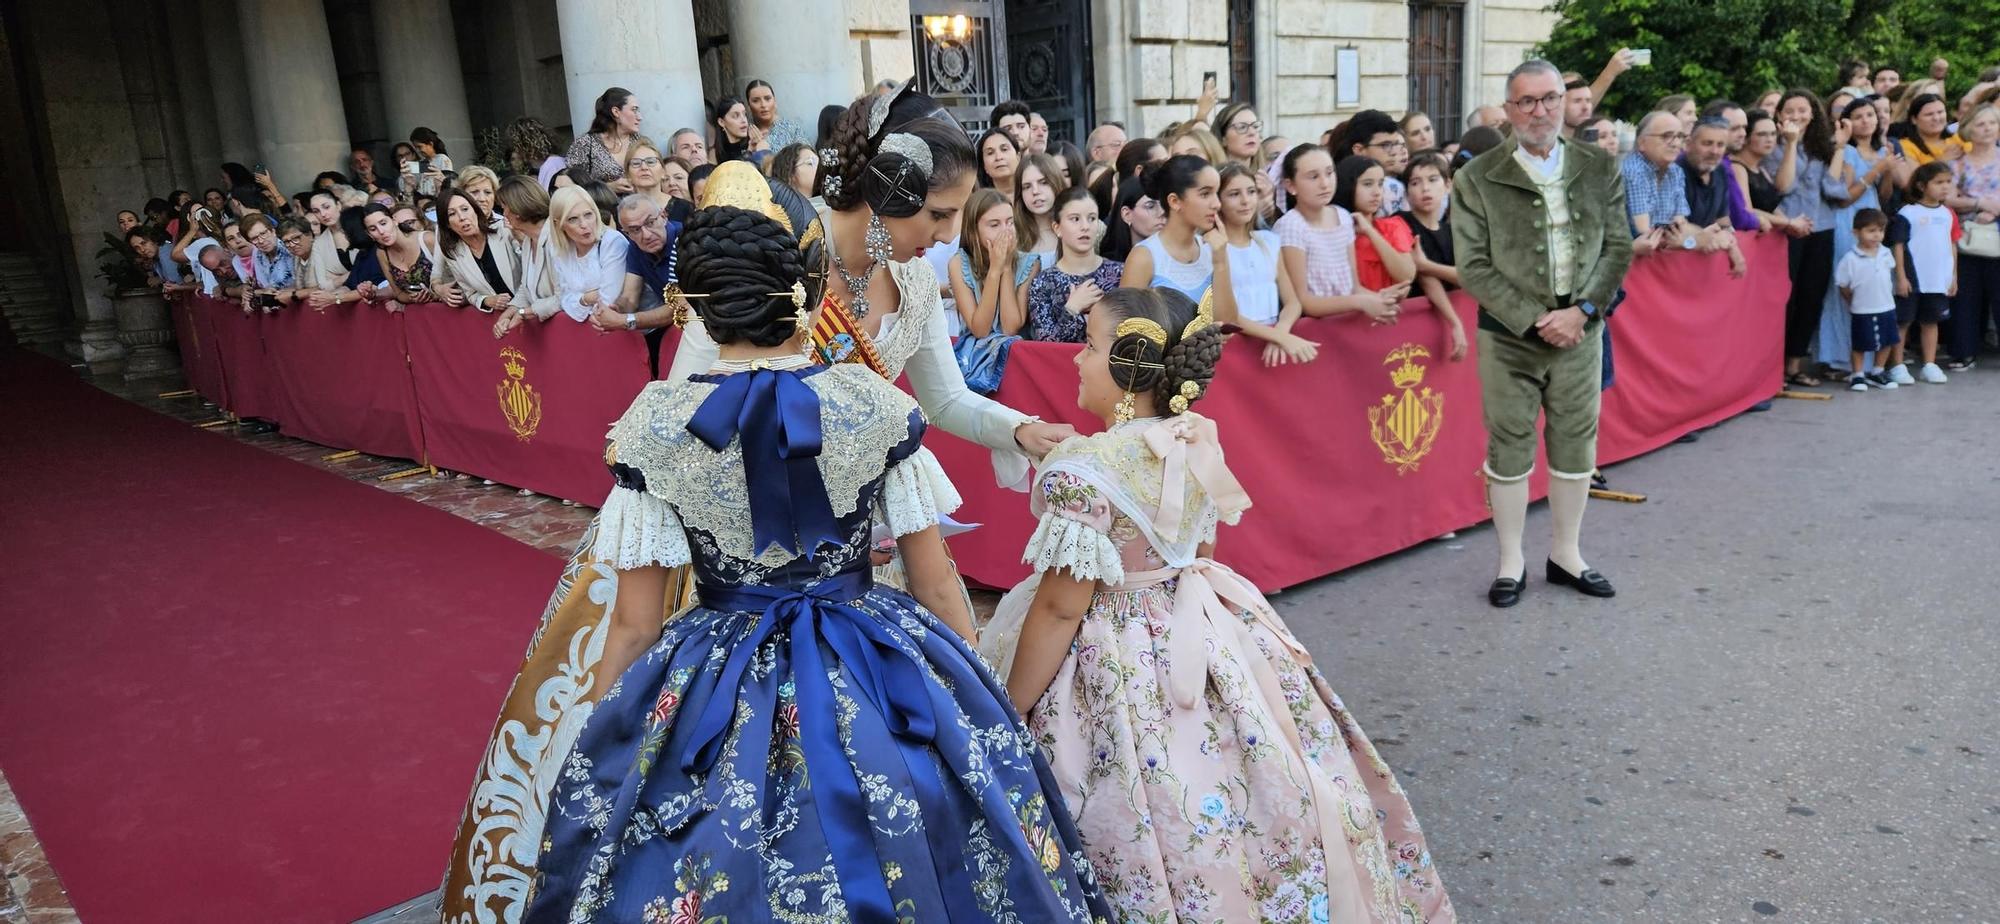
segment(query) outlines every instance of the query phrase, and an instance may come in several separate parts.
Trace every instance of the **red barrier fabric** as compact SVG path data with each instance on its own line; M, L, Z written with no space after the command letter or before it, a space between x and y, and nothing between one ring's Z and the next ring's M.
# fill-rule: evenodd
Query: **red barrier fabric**
M1612 321L1616 382L1604 395L1600 429L1599 459L1606 463L1628 459L1660 447L1692 430L1716 424L1775 394L1782 386L1784 305L1789 296L1787 238L1777 234L1746 235L1740 239L1750 270L1742 279L1729 276L1726 255L1665 253L1643 259L1626 280L1627 299Z
M1426 301L1411 300L1396 325L1379 327L1346 318L1304 321L1294 331L1321 344L1318 360L1304 366L1261 368L1259 342L1239 337L1227 347L1213 387L1197 409L1217 421L1228 462L1254 500L1239 527L1222 531L1217 556L1267 591L1311 580L1488 519L1479 471L1486 452L1475 348L1462 363L1445 360L1443 326ZM1733 280L1722 255L1664 254L1639 261L1627 282L1628 297L1611 322L1617 377L1604 402L1598 458L1605 464L1633 457L1740 412L1780 389L1783 304L1788 294L1785 240L1769 236L1746 241L1752 274ZM990 587L1010 587L1028 574L1018 560L1034 525L1022 494L994 487L988 453L933 427L927 439L967 502L955 517L985 526L950 540L961 573ZM1075 408L1074 345L1016 343L997 399L1015 408L1093 432L1103 425ZM1468 332L1474 329L1477 309L1462 291L1453 297ZM1546 473L1538 464L1535 493L1543 493Z
M266 354L272 374L288 396L288 412L278 420L285 433L333 447L422 461L424 440L410 373L403 316L374 304L335 305L323 311L296 308L255 316L263 328Z
M195 336L207 330L218 350L228 406L238 414L278 420L287 432L330 445L430 461L439 466L595 505L609 490L601 456L604 433L648 378L643 341L562 322L532 326L496 343L487 315L422 304L401 315L366 306L245 317L229 303L196 298ZM1411 300L1398 324L1379 328L1351 318L1303 321L1296 332L1321 344L1319 359L1305 366L1261 367L1259 344L1242 337L1227 348L1214 386L1198 410L1217 420L1230 463L1256 503L1240 527L1224 531L1219 557L1266 589L1296 585L1486 519L1479 469L1486 451L1476 359L1446 360L1443 323L1424 300ZM1724 256L1664 252L1638 261L1626 281L1627 297L1610 324L1617 381L1604 397L1598 459L1606 464L1630 458L1741 412L1780 389L1783 304L1789 293L1786 240L1766 234L1743 238L1750 274L1730 278ZM957 518L986 526L951 540L962 573L988 586L1009 587L1027 574L1017 560L1032 528L1024 495L994 487L988 453L933 427L928 439L967 501ZM998 400L1022 411L1094 431L1102 425L1074 407L1077 384L1072 345L1025 342L1014 345ZM1453 302L1469 332L1477 309L1459 292ZM671 331L661 352L661 368L669 367L677 339Z
M243 314L240 303L196 295L194 300L197 318L206 325L219 352L225 400L222 407L239 417L261 419L275 422L285 420L290 409L284 385L273 376L262 334L260 316Z
M181 295L168 299L183 368L189 387L204 399L221 406L225 399L219 349L210 336L206 322L198 319L192 296Z
M644 339L627 333L606 334L560 316L545 323L525 325L502 340L494 340L492 315L438 305L419 305L404 313L414 382L430 464L589 504L601 505L611 485L603 460L606 433L651 377Z

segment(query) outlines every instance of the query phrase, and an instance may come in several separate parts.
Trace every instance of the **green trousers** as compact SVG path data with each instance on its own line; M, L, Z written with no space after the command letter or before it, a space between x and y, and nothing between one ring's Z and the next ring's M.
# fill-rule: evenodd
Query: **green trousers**
M1602 379L1602 323L1591 322L1581 343L1569 349L1556 349L1536 335L1524 337L1482 329L1478 330L1478 365L1482 386L1484 421L1488 433L1487 476L1507 483L1527 477L1535 465L1537 417L1546 412L1545 438L1551 475L1582 479L1594 471Z

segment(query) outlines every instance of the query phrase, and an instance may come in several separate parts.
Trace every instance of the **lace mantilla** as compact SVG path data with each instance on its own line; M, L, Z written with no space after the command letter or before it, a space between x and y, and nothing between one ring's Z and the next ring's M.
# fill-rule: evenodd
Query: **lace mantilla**
M882 489L883 520L896 538L911 534L938 524L941 515L956 511L963 501L937 459L928 448L921 448L889 470Z
M616 569L625 570L654 565L673 567L690 563L692 558L685 531L672 508L664 501L647 493L623 487L614 487L600 510L598 529L592 549L592 556Z
M935 272L926 260L919 258L889 265L890 274L900 293L900 302L892 329L875 344L885 368L885 378L892 382L901 377L908 362L924 343L930 324L938 323L943 311Z
M754 556L750 510L739 439L717 453L686 430L686 423L717 386L704 381L650 383L609 433L616 461L641 470L648 495L671 504L686 526L713 537L720 554L771 567L780 566L796 557L776 545ZM820 398L823 447L818 463L834 516L843 518L856 511L862 490L882 472L891 450L911 437L911 413L917 409L914 400L863 366L844 363L802 378Z

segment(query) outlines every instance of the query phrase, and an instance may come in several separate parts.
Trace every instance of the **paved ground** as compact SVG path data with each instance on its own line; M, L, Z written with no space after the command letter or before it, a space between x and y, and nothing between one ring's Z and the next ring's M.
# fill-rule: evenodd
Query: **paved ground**
M1492 533L1484 527L1279 595L1276 603L1404 779L1462 918L1472 922L2000 921L2000 673L1994 669L1999 604L2000 370L1961 374L1948 386L1838 396L1831 402L1787 401L1608 472L1615 488L1650 494L1643 506L1593 502L1585 522L1586 556L1619 586L1619 598L1600 602L1539 581L1550 521L1539 505L1528 521L1531 591L1514 610L1490 610L1482 596L1495 567Z

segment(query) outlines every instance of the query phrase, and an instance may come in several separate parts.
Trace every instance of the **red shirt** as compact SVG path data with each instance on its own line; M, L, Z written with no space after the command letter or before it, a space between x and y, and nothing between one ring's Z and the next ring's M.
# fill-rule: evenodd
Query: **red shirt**
M1386 268L1373 240L1363 234L1356 233L1356 268L1358 285L1369 290L1379 290L1398 284ZM1407 224L1399 219L1376 218L1373 223L1378 233L1399 253L1409 253L1415 248L1415 238Z

